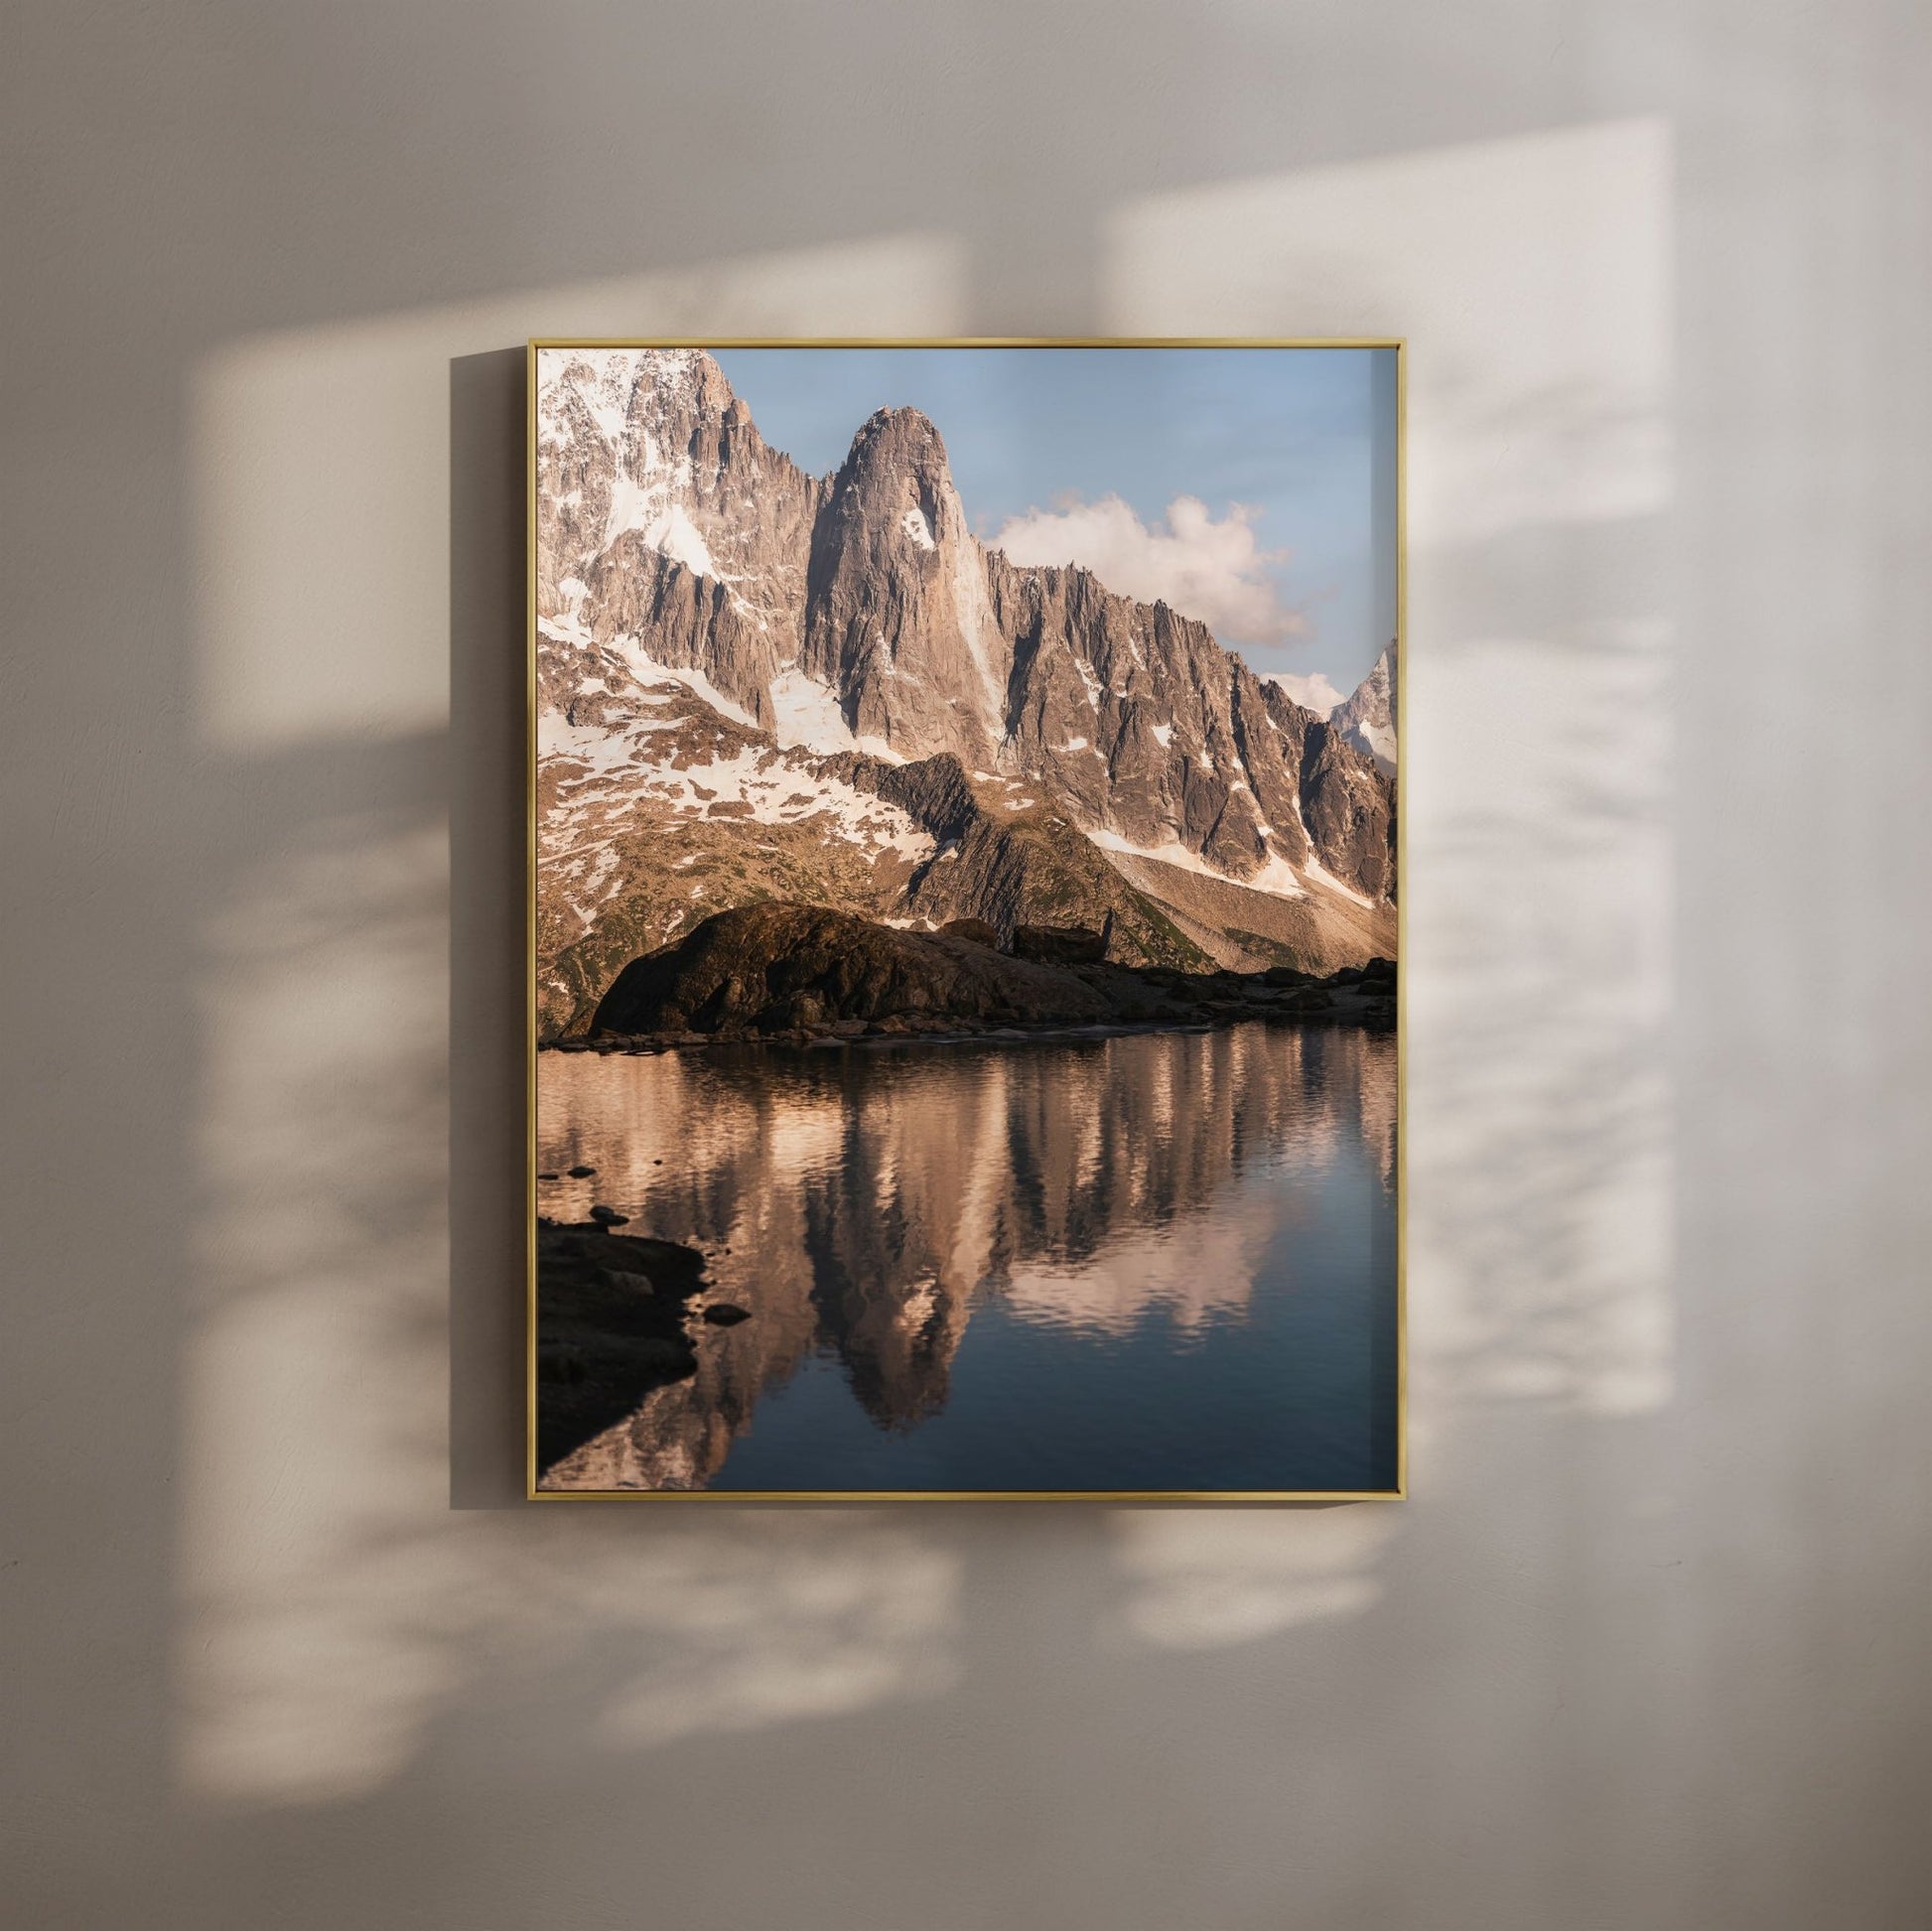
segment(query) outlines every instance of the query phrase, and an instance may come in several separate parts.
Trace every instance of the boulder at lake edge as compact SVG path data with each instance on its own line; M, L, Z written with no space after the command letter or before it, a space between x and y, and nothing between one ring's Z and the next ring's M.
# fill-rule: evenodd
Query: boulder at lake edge
M703 921L683 941L627 964L597 1006L592 1036L609 1034L844 1032L842 1023L927 1016L982 1025L1095 1022L1109 1017L1109 1001L1066 970L1009 958L971 939L901 930L827 907L768 902L725 911Z

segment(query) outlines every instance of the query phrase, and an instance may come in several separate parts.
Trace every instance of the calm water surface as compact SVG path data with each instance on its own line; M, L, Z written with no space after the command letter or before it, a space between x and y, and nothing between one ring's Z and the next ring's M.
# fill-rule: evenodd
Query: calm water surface
M696 1245L709 1257L710 1297L740 1303L754 1317L730 1329L693 1323L701 1366L546 1471L546 1486L748 1489L1378 1489L1394 1485L1396 1417L1395 1039L1384 1034L1253 1027L1071 1042L800 1051L747 1046L649 1057L544 1053L539 1064L539 1168L595 1167L594 1178L539 1183L540 1212L573 1221L603 1202L631 1216L625 1230Z

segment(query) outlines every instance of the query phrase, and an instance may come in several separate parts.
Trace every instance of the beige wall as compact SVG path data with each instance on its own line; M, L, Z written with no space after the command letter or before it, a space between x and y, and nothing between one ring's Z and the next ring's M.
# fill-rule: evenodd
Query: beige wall
M1 69L6 702L6 1375L7 1901L33 1927L685 1926L1723 1931L1932 1923L1926 1297L1928 672L1927 14L1898 5L173 5L16 9ZM529 333L1402 332L1413 341L1409 925L1413 1500L1402 1507L1213 1513L1113 1508L528 1510L516 1496L519 377Z

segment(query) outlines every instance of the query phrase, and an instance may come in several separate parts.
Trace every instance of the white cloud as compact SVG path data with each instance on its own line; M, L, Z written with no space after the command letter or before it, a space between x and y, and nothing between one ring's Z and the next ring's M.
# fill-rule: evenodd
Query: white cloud
M1324 673L1317 671L1308 675L1277 673L1267 680L1278 685L1300 705L1325 718L1334 707L1344 701L1344 694L1336 690Z
M1132 506L1115 493L1089 503L1070 496L1052 511L1034 509L1008 520L990 541L1021 566L1077 564L1091 570L1110 590L1146 602L1165 600L1174 611L1207 623L1223 641L1276 645L1307 633L1304 615L1284 602L1270 568L1287 560L1288 551L1260 549L1251 525L1257 510L1235 503L1218 522L1199 498L1179 495L1167 507L1166 528L1144 524Z

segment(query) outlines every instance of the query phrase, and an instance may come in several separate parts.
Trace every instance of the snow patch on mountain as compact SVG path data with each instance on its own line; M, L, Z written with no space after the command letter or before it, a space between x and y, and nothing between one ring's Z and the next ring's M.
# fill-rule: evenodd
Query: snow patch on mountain
M1396 761L1397 736L1393 726L1364 724L1356 727L1350 736L1360 749L1366 750L1384 770L1393 770Z
M1311 882L1335 894L1364 908L1372 908L1372 900L1324 870L1311 853L1304 862L1303 871Z
M1247 889L1287 898L1302 898L1308 896L1305 887L1288 861L1277 853L1271 853L1266 863L1258 873L1244 880L1234 881Z
M774 717L774 736L781 747L801 747L819 753L828 754L857 749L857 743L832 687L812 677L795 665L781 672L768 686Z
M1237 885L1278 897L1297 898L1308 896L1291 868L1276 855L1263 870L1247 880L1237 880L1173 838L1154 847L1136 845L1115 832L1103 829L1087 832L1088 839L1102 850L1162 863L1220 883Z
M822 822L825 833L879 852L890 849L916 863L934 856L936 842L902 810L877 796L804 768L763 745L753 745L686 765L660 768L645 774L637 785L638 793L680 816L727 816L769 825ZM746 808L720 812L719 806Z
M756 721L751 714L715 686L704 671L692 667L664 665L657 662L631 637L617 639L615 646L639 683L646 685L668 681L681 684L722 716L747 727L756 728Z
M687 717L629 719L621 731L612 731L601 726L572 722L557 710L542 712L538 722L538 755L583 764L590 773L599 776L634 763L644 751L634 740L681 728L691 720ZM567 784L583 783L587 778L562 780Z
M621 536L632 530L639 532L648 545L702 577L723 577L703 537L681 502L662 503L663 485L656 483L644 484L621 474L613 483L611 512L602 543L605 550Z

